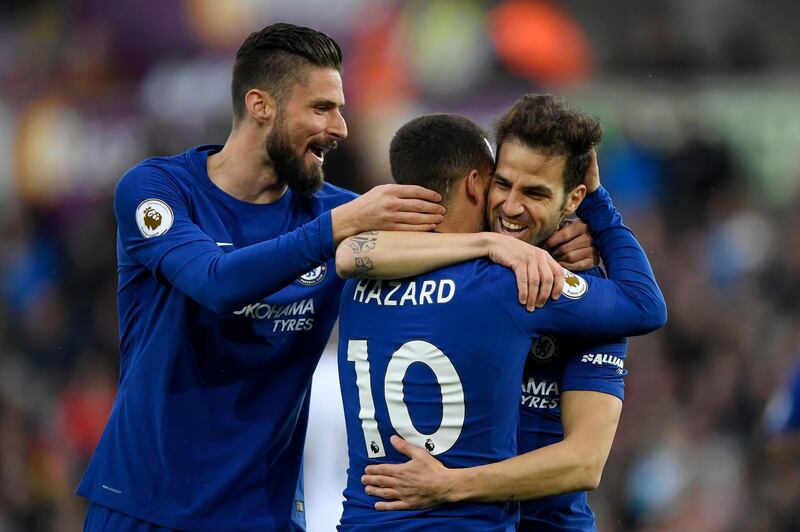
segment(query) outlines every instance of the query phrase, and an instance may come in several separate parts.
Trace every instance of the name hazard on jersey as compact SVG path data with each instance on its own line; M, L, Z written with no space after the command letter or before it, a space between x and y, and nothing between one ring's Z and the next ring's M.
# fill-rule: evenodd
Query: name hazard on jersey
M232 314L252 319L261 320L274 319L273 332L296 331L307 331L312 329L314 324L314 318L306 316L314 316L314 301L312 297L294 302L283 304L255 303L248 305Z
M365 304L374 304L380 306L395 306L433 304L442 304L450 302L454 297L456 290L456 283L449 279L439 279L441 280L409 281L404 282L392 281L385 282L381 280L360 280L354 290L353 301Z

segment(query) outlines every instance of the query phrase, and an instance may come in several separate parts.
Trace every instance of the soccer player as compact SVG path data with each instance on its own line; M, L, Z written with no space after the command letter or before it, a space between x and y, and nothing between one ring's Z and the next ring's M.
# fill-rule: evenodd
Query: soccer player
M578 339L548 335L535 339L525 366L520 409L519 453L540 450L499 464L473 470L447 471L423 450L398 440L396 447L413 460L400 466L368 466L367 492L398 500L377 505L384 509L419 508L447 501L472 500L537 499L523 502L519 530L544 530L551 529L594 530L594 515L588 505L586 491L597 486L614 437L622 406L627 342L624 338L595 344ZM573 245L564 243L561 235L550 236L565 214L566 200L578 182L574 169L587 149L578 132L596 130L599 142L599 126L592 118L571 110L565 103L550 96L527 95L519 99L499 121L497 129L498 161L488 200L490 225L496 232L507 233L532 244L547 243L559 255L568 254ZM543 155L563 161L563 171L550 174L538 167ZM384 258L372 253L374 271L382 275ZM588 169L597 172L595 159ZM446 251L440 252L439 263L445 259ZM415 237L417 248L421 237Z
M233 128L224 146L199 146L177 156L148 158L125 173L117 186L114 205L118 228L120 348L121 352L119 391L108 424L77 491L90 500L85 530L304 530L301 467L311 377L336 318L342 283L332 271L335 246L345 237L375 228L431 230L444 213L438 194L416 187L395 185L379 187L360 197L324 182L322 167L327 152L348 136L342 110L341 52L337 44L321 32L277 23L249 36L237 52L232 78Z
M513 276L507 271L484 260L473 260L424 274L397 280L351 280L345 285L340 312L339 363L350 459L341 530L420 530L424 529L513 530L518 520L517 506L506 495L483 504L465 502L420 510L376 512L374 505L380 500L367 493L360 479L366 465L373 463L399 463L406 458L387 444L398 435L435 456L450 469L480 466L515 456L519 413L519 384L532 339L545 334L579 334L589 337L608 338L645 333L661 325L665 319L664 303L645 255L612 206L595 173L566 196L565 210L574 210L588 189L589 196L580 206L613 279L585 278L566 272L565 296L532 313L516 303ZM392 174L398 182L416 181L442 193L448 212L440 232L473 232L481 230L493 161L484 133L472 121L453 115L433 115L414 120L399 130L390 147ZM337 267L342 273L372 270L372 253L388 253L395 238L382 232L349 238L337 249ZM559 183L564 169L563 159L540 156L537 167ZM588 140L583 161L570 170L584 176L594 145ZM424 239L442 236L419 234Z

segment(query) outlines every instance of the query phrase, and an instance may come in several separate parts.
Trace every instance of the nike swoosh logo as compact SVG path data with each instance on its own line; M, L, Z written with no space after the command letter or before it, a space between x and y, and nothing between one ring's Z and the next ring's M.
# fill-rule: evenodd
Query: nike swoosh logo
M221 247L227 246L231 246L235 245L233 243L223 242L216 242L217 245Z

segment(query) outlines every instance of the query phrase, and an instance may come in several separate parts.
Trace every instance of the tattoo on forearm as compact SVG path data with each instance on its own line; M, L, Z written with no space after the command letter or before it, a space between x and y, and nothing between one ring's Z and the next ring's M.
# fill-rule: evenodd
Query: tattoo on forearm
M371 231L351 237L348 241L348 246L352 249L354 253L359 254L368 252L374 249L378 238L378 231Z
M353 252L355 264L355 275L364 278L369 278L369 272L374 269L374 264L369 255L375 249L378 237L378 231L371 231L354 236L349 238L347 243Z
M355 271L356 275L362 276L367 273L371 271L374 267L373 263L369 257L355 257Z

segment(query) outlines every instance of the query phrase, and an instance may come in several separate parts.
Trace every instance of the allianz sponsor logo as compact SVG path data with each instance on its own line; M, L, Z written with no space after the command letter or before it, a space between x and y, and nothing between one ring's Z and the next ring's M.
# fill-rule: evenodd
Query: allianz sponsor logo
M530 376L527 381L522 383L522 395L521 404L526 407L540 409L556 409L559 405L560 394L557 382L545 379L537 380Z
M284 304L255 303L248 305L232 314L252 319L263 320L274 319L273 332L311 330L313 326L313 318L305 316L314 315L314 301L312 297Z
M595 353L590 353L582 355L581 363L589 363L597 365L601 365L606 364L615 366L621 370L624 369L624 360L619 357L607 354Z

